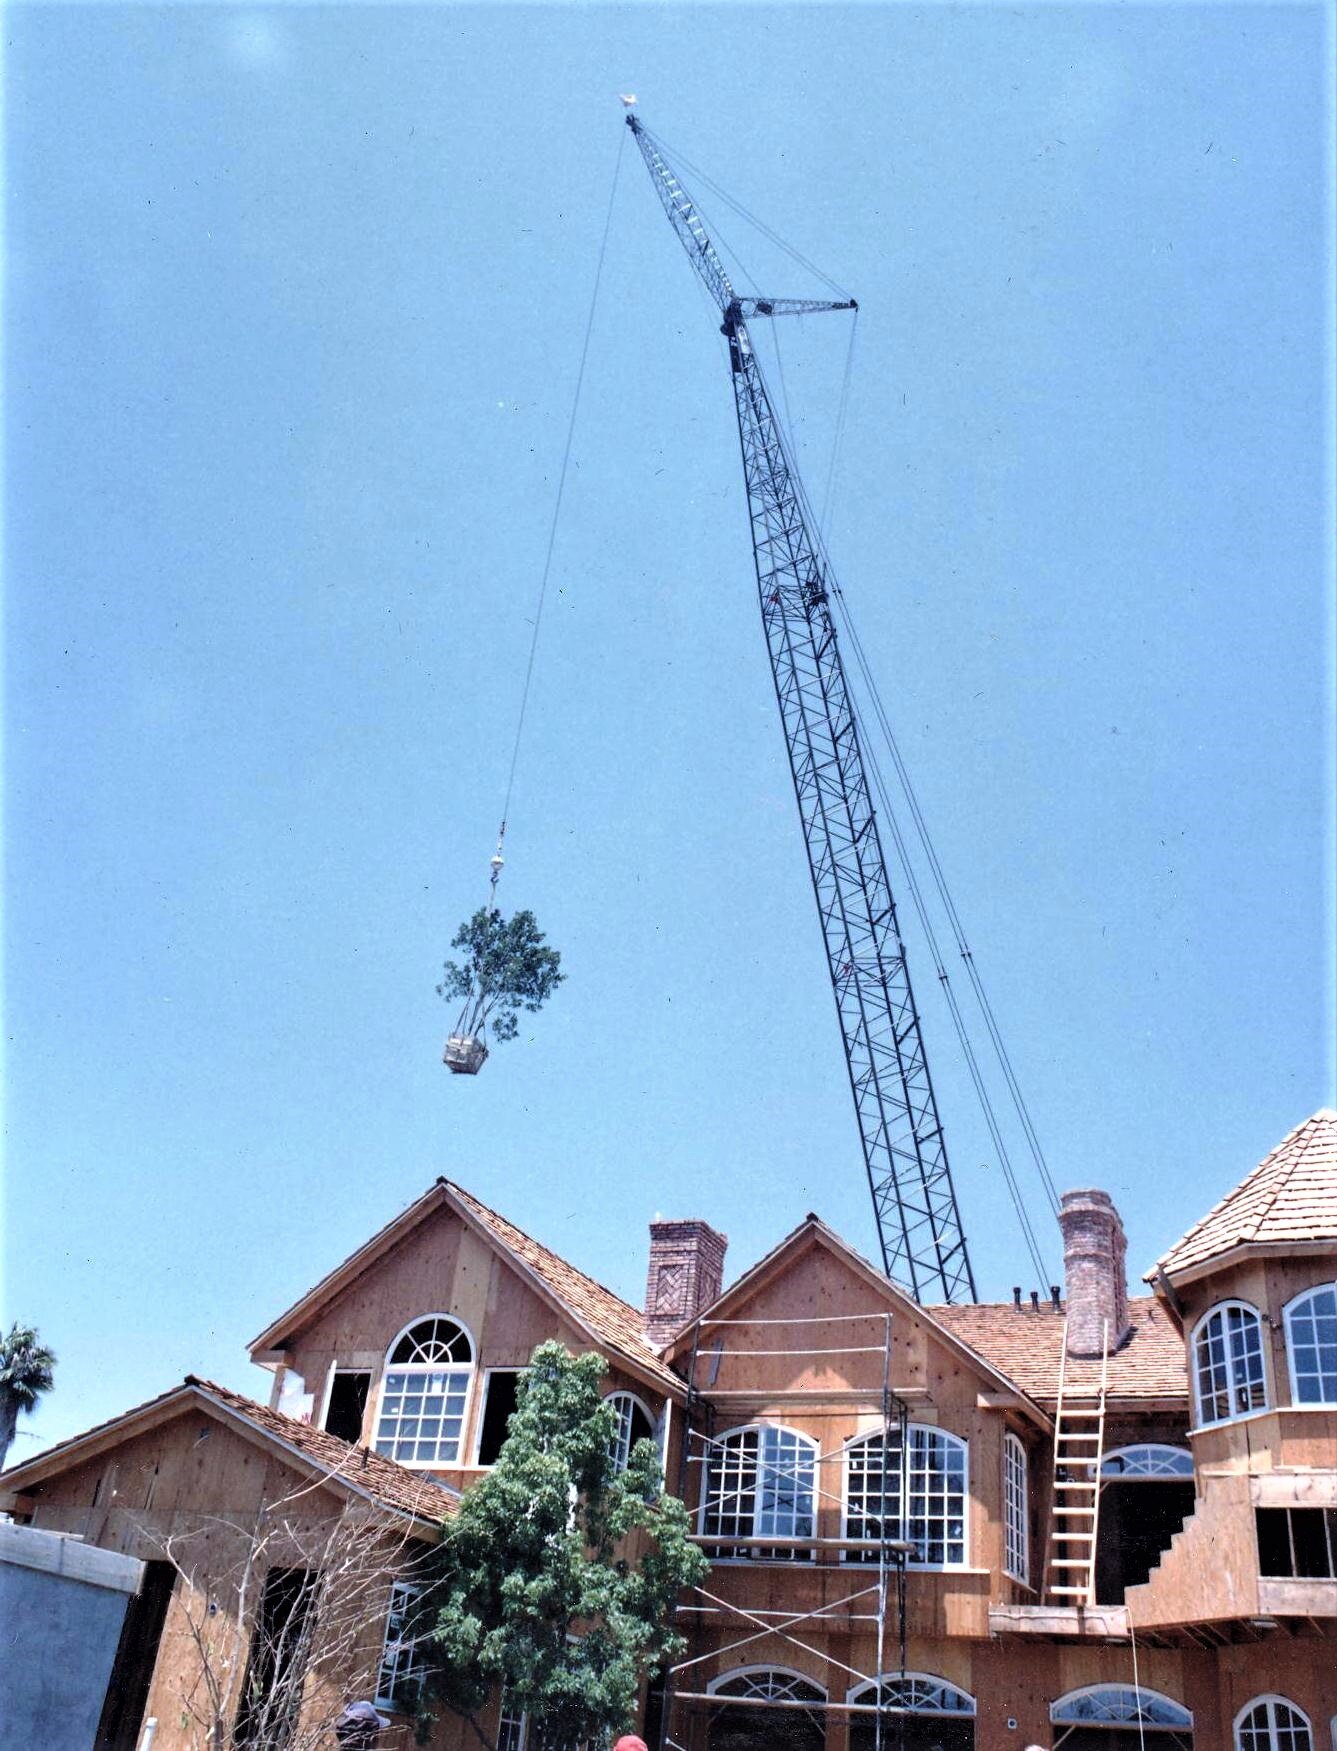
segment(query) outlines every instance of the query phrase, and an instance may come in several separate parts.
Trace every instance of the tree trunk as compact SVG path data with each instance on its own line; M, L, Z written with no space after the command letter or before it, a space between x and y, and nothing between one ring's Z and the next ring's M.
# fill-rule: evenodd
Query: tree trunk
M0 1391L0 1471L4 1468L8 1451L15 1434L18 1410L18 1404L9 1393Z

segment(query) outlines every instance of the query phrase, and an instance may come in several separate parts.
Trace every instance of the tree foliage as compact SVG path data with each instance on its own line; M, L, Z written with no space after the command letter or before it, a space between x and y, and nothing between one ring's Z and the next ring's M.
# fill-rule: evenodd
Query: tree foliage
M0 1341L0 1468L13 1439L19 1412L31 1413L42 1395L51 1390L54 1380L55 1354L41 1343L38 1330L15 1323Z
M518 1031L518 1011L537 1012L562 980L559 952L547 946L532 911L520 910L507 921L498 910L482 906L461 926L450 945L464 954L462 962L446 961L443 981L436 989L447 1002L475 1000L474 1028L489 1022L496 1040L512 1040Z
M492 1692L501 1687L511 1711L526 1710L546 1743L604 1745L632 1721L640 1682L680 1653L685 1642L671 1627L672 1607L681 1588L704 1580L709 1563L690 1540L687 1509L663 1491L659 1455L652 1441L637 1441L625 1471L617 1473L612 1451L616 1416L601 1396L605 1361L593 1353L573 1358L558 1341L535 1349L497 1464L463 1497L457 1515L446 1523L430 1593L437 1608L430 1698L474 1720Z

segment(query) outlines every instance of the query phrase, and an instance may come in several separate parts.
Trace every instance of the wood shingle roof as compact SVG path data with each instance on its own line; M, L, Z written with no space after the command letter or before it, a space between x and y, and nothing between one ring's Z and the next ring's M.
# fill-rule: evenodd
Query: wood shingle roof
M1337 1112L1323 1108L1292 1131L1245 1179L1198 1222L1158 1262L1157 1269L1168 1277L1196 1270L1238 1248L1248 1246L1292 1246L1326 1242L1337 1244Z
M419 1522L427 1528L456 1513L459 1492L424 1472L411 1470L369 1449L350 1444L324 1430L278 1412L245 1395L198 1376L188 1374L181 1385L62 1442L1 1474L0 1492L23 1493L70 1466L194 1408L217 1416L263 1443L277 1445L293 1461L335 1487Z
M939 1323L980 1354L1031 1398L1049 1407L1057 1399L1065 1320L1045 1304L1037 1311L1008 1304L930 1306L926 1310ZM1152 1296L1129 1300L1130 1333L1109 1361L1108 1393L1113 1400L1147 1400L1186 1399L1188 1394L1186 1353L1183 1338L1168 1313ZM1066 1379L1072 1388L1095 1388L1099 1382L1100 1360L1068 1359Z

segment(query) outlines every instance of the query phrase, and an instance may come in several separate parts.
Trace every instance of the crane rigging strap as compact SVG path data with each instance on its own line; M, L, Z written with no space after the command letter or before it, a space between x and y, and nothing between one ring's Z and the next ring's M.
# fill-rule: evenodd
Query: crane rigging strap
M495 907L496 888L504 865L504 846L542 622L581 397L606 256L627 130L621 131L585 327L538 592L531 637L504 796L496 849L490 861L488 907Z

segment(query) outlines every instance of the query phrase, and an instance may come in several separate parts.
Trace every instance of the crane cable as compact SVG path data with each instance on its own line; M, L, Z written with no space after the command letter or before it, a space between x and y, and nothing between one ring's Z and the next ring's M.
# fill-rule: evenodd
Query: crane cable
M828 538L837 467L848 415L858 311L851 324L820 522L815 516L797 465L797 447L777 323L770 323L783 406L781 425L792 458L791 477L806 509L857 664L909 808L910 816L972 988L1048 1201L1057 1210L1057 1191L1026 1102L950 892L944 872L860 638L830 561ZM1035 1233L957 997L941 955L926 904L897 815L873 752L861 738L905 881L910 892L999 1161L1028 1252L1042 1280L1048 1275ZM682 167L730 209L843 299L849 293L682 153L657 140ZM709 232L741 268L741 277L757 290L737 251L726 243L712 219Z
M584 333L541 577L505 792L496 848L490 863L489 906L495 906L496 889L504 862L503 850L545 603L589 350L606 256L627 130L620 128L618 149Z
M911 816L958 946L964 958L994 1046L1054 1207L1058 1207L1053 1185L1001 1035L967 944L939 861L863 647L832 566L823 527L815 519L797 463L797 450L778 340L776 352L785 414L783 436L792 456L791 479L804 504L823 559L842 622L854 651L858 671L873 701L878 724L891 749L898 776L911 804ZM1024 1194L1016 1172L955 991L945 965L925 899L898 816L874 752L861 735L865 757L901 869L949 1009L955 1033L997 1156L1025 1246L1042 1283L1049 1275ZM853 349L852 322L825 509L830 510L830 478L834 473L835 450L842 438L849 393Z

